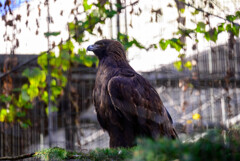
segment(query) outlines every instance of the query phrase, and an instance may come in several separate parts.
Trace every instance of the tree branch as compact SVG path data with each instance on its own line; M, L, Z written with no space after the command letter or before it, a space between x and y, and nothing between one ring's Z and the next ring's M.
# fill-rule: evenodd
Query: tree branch
M29 154L25 154L17 156L12 157L8 156L4 157L0 157L0 160L17 160L29 158L34 157L32 156L36 153L31 153Z
M191 7L199 11L207 14L218 18L229 22L237 26L240 26L240 24L234 22L222 17L211 13L203 10L202 8L198 8L189 3L187 3L181 0L175 0L178 1L180 3L182 3L186 6Z

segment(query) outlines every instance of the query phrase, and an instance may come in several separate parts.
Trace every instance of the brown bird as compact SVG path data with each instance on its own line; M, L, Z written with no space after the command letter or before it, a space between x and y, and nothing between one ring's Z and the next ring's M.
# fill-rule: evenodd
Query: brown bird
M87 51L93 51L99 60L99 65L96 77L95 86L93 93L93 99L97 114L98 120L103 129L107 131L110 137L110 147L131 147L135 145L135 139L138 137L149 137L154 139L165 136L174 139L178 137L172 125L172 119L162 102L156 90L151 86L149 82L136 72L129 64L126 58L126 56L124 48L119 41L105 39L96 42L95 44L88 46Z

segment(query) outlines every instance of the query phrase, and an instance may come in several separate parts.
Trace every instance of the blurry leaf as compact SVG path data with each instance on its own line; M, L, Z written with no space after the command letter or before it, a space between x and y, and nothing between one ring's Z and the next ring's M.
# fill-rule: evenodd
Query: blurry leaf
M159 43L159 44L162 49L162 50L166 50L166 49L169 44L169 42L164 40L165 39L161 39Z
M191 117L195 120L199 120L201 117L201 115L197 113L196 113Z
M183 71L182 66L182 62L181 61L178 61L174 62L174 67L179 71Z
M30 103L26 103L24 106L25 109L32 109L33 107L34 106Z
M224 28L224 23L221 23L218 27L218 33L220 33L226 30Z
M18 111L20 112L16 112L16 116L19 117L25 117L26 116L26 112L22 111L24 112Z
M19 14L17 15L16 16L16 21L21 21L21 15Z
M7 109L3 108L2 108L0 112L0 122L4 122L7 114Z
M237 37L239 37L239 30L240 26L238 25L233 24L232 29L233 34Z
M11 100L11 96L6 96L3 94L1 95L0 96L0 101L6 103L6 102L10 102Z
M181 39L173 38L169 40L168 40L171 47L175 49L179 52L183 47L183 43L179 40Z
M228 31L231 31L232 29L231 24L228 24L226 27L227 32Z
M186 57L186 54L179 54L178 57L179 58L181 59Z
M36 97L37 97L39 93L39 89L35 86L34 85L30 85L27 91L27 92L29 96L31 101Z
M105 12L107 16L107 17L111 18L118 13L116 12L118 11L112 10L105 10Z
M203 33L205 32L205 28L206 24L202 22L198 22L197 27L195 30L196 32Z
M198 10L194 10L196 11L190 13L193 15L195 15L199 14L199 11Z
M240 11L236 11L235 13L236 19L240 19Z
M47 32L43 34L47 37L52 36L57 36L62 32Z
M13 26L13 20L9 20L6 22L6 26Z
M232 32L234 35L238 37L239 36L239 32L240 26L238 25L232 24L234 25L229 24L226 26L226 30L229 32Z
M187 120L186 124L187 123L188 124L192 124L193 121L191 120Z
M20 123L20 126L25 129L29 127L30 126L26 123L22 123L24 122Z
M55 79L52 79L50 84L52 85L50 86L56 86L56 84L57 84Z
M184 65L184 67L189 68L187 69L192 70L192 65L191 61L187 61Z
M90 9L91 9L92 5L88 5L87 1L89 0L83 0L83 3L84 11L86 11Z
M51 112L57 112L58 110L59 109L55 106L51 106ZM48 116L49 114L49 108L47 108L49 107L45 108L45 111Z
M185 8L181 8L180 11L182 14L185 12Z
M30 98L27 92L27 90L23 90L22 89L20 97L21 95L22 99L22 100L26 101L26 102L30 100Z
M218 33L216 29L217 28L214 28L209 31L210 40L213 40L211 41L216 42L218 37Z
M41 98L47 105L48 101L48 92L46 91L44 91L41 97Z
M208 42L210 40L210 36L209 32L205 32L204 35L205 38Z
M226 19L232 22L237 18L233 15L229 15L225 17L227 18Z
M195 30L189 29L185 29L179 28L179 32L178 30L177 34L180 34L184 36L189 36L187 37L191 38L190 34L195 32L193 31Z
M36 67L30 70L29 68L27 68L23 71L22 76L24 76L28 78L33 78L39 75L40 75L41 71L39 68Z

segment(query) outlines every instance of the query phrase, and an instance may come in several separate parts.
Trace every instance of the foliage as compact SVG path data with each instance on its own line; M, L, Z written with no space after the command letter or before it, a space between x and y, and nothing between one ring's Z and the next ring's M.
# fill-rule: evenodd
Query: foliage
M143 138L138 140L138 146L129 149L129 148L98 149L91 151L87 153L79 152L70 152L58 147L46 149L35 153L35 156L43 158L45 160L63 160L70 159L91 160L95 161L100 160L108 161L113 160L118 160L149 161L153 161L157 160L162 161L176 160L183 161L191 161L214 160L223 161L236 160L240 160L240 152L239 148L240 144L239 138L240 130L233 129L228 131L216 130L210 130L195 142L183 142L179 140L173 140L165 138L162 138L156 141L149 139ZM195 140L194 136L191 140Z
M67 159L68 152L65 150L61 148L55 147L53 148L45 149L38 152L36 152L34 156L40 158L41 158L47 161L50 160L62 160Z
M84 42L85 32L92 34L94 29L96 25L104 23L107 18L112 18L117 11L106 9L105 5L109 5L109 3L102 4L101 3L88 5L87 1L85 0L83 2L84 11L85 10L86 18L80 21L72 22L68 24L70 37L68 40L57 45L53 44L53 48L48 52L44 52L40 54L37 60L39 67L35 67L31 69L27 68L23 71L22 76L27 78L28 83L23 84L20 89L16 89L4 94L0 94L1 103L0 118L0 122L19 122L22 127L26 128L31 125L31 121L25 116L27 112L34 107L33 105L36 100L41 101L45 105L46 109L46 113L48 114L48 104L50 100L53 104L51 107L51 112L54 112L58 110L57 108L58 98L63 94L63 90L67 83L66 72L73 66L78 64L82 64L90 68L94 64L98 64L97 58L92 56L87 55L85 49L78 49L78 53L74 53L74 49L73 40L80 44ZM43 34L47 37L58 36L62 33L58 32L47 32ZM59 57L51 50L57 46L59 50ZM91 10L91 9L93 5L97 8ZM49 87L50 89L50 98L49 95ZM50 81L49 85L48 85L47 81Z
M223 161L236 160L240 160L240 153L239 148L240 144L239 137L236 137L229 131L226 136L223 131L213 130L210 131L204 136L195 142L186 142L184 143L178 140L171 140L164 138L157 141L156 142L152 140L148 139L142 139L138 140L139 145L134 152L133 156L133 160L136 161L144 160L147 161L153 161L157 160L162 161L176 160L183 161L193 161L212 160ZM237 133L235 130L235 136L239 136L239 130Z
M63 160L72 159L87 160L96 161L101 160L101 161L120 160L125 160L129 158L131 158L133 149L118 148L114 149L108 149L110 148L104 149L98 149L91 151L87 153L79 152L70 152L63 149L61 148L55 147L53 148L45 149L35 153L35 157L41 158L45 160Z

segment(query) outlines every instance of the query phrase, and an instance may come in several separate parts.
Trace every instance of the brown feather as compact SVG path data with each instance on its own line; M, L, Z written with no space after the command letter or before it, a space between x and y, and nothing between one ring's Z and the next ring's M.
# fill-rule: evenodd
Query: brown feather
M94 104L96 108L97 116L100 124L108 133L110 137L110 147L129 147L134 146L136 137L149 137L155 139L164 136L174 139L178 137L172 125L172 121L171 117L164 106L158 94L148 81L146 80L140 75L128 64L123 46L118 41L110 40L100 40L87 49L93 51L100 61L98 71L96 77L95 87L93 92Z

